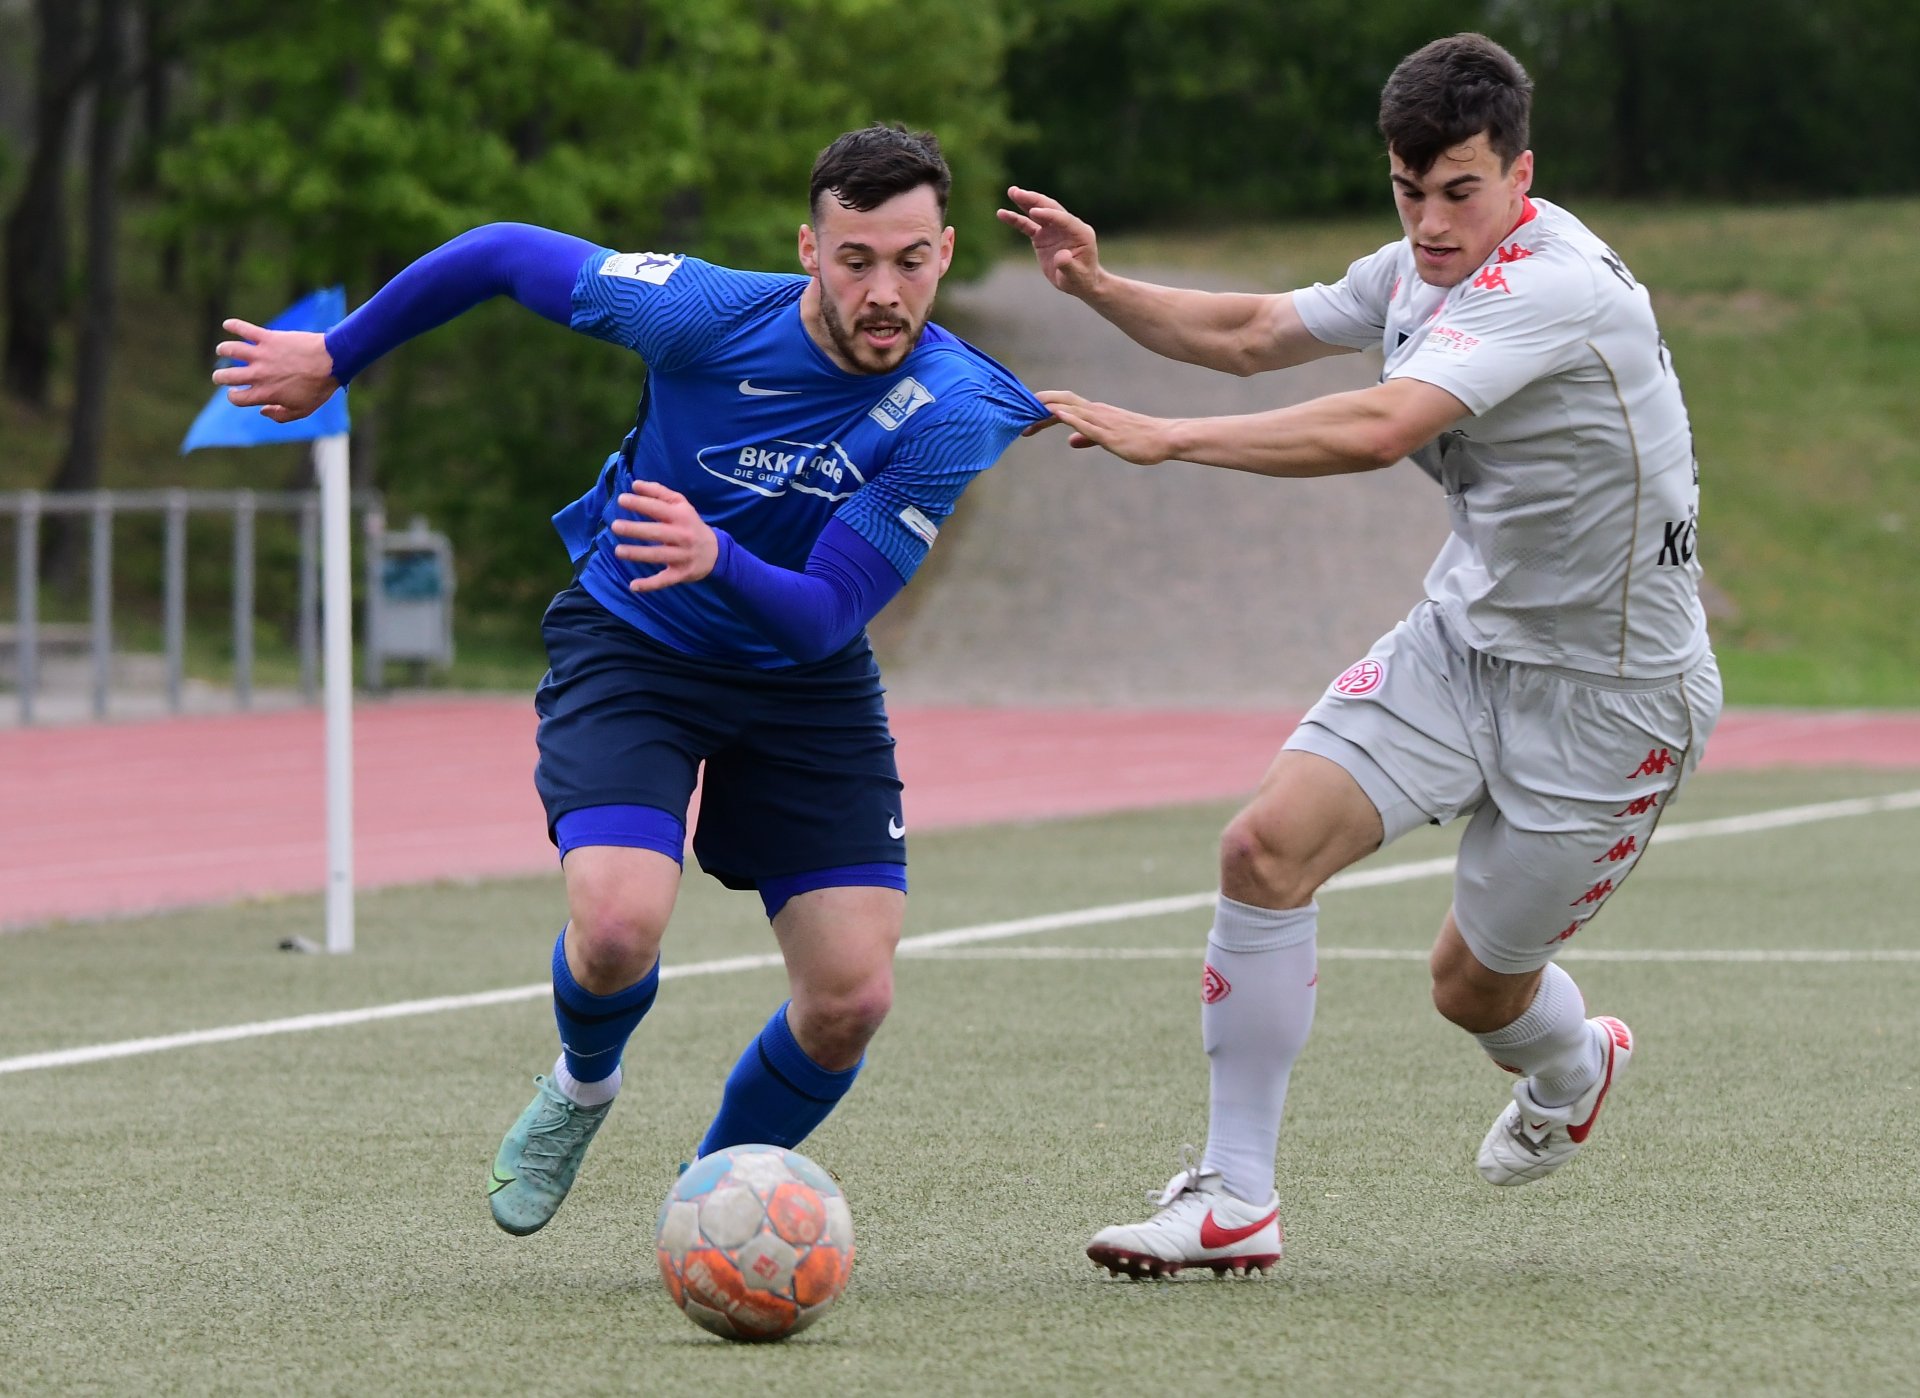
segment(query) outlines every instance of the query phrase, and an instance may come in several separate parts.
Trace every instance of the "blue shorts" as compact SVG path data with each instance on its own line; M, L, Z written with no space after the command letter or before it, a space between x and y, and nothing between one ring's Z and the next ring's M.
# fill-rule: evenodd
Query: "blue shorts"
M654 641L575 585L554 598L541 624L551 668L535 694L539 723L536 780L551 835L563 814L592 807L630 804L658 808L684 822L701 763L706 770L693 850L702 868L731 888L753 888L763 880L845 866L906 863L901 792L877 665L863 639L827 661L770 671L687 655Z

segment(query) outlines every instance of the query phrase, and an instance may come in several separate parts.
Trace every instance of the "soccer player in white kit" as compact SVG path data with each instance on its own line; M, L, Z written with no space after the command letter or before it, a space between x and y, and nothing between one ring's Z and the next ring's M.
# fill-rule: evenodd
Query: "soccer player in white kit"
M1101 1229L1087 1250L1096 1263L1130 1275L1267 1270L1283 1251L1273 1164L1289 1075L1307 1037L1315 1006L1317 890L1331 875L1420 824L1466 818L1451 904L1430 957L1434 1005L1518 1080L1478 1151L1478 1172L1496 1186L1528 1183L1555 1171L1580 1150L1635 1047L1625 1023L1589 1015L1573 979L1552 961L1625 881L1711 732L1721 692L1697 591L1697 473L1681 391L1645 291L1611 248L1564 209L1531 197L1530 79L1509 53L1482 35L1461 34L1429 44L1400 63L1383 90L1380 120L1405 237L1353 263L1343 281L1279 295L1208 294L1127 280L1101 268L1093 229L1044 195L1015 187L1001 219L1031 238L1044 274L1158 354L1243 375L1378 345L1386 359L1379 385L1247 416L1160 420L1063 392L1039 395L1085 445L1146 465L1174 459L1275 476L1306 477L1378 469L1410 456L1443 490L1452 525L1418 607L1331 684L1221 838L1221 888L1202 983L1202 1037L1211 1065L1207 1148L1171 1179L1147 1222Z

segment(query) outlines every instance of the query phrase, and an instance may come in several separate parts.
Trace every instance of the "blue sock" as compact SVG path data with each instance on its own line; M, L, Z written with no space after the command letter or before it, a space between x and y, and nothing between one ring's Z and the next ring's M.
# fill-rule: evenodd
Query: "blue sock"
M792 1148L812 1132L850 1089L864 1061L838 1073L824 1069L809 1057L794 1037L787 1021L788 1004L782 1004L730 1073L719 1110L698 1151L702 1157L735 1144L762 1143Z
M552 966L554 1012L569 1073L580 1083L599 1082L609 1077L620 1064L623 1047L656 998L659 980L658 960L640 982L608 995L595 995L582 988L573 977L565 957L564 929L554 946Z

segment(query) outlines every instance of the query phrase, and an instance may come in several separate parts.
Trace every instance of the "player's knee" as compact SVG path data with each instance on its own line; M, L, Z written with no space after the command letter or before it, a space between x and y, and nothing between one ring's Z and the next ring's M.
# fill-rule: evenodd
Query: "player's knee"
M859 1058L890 1012L893 996L891 973L870 978L858 984L827 992L795 997L796 1033L812 1057L827 1067L846 1067Z
M1265 907L1284 908L1304 905L1315 893L1307 863L1294 841L1289 838L1285 822L1249 808L1235 817L1224 830L1220 842L1221 888L1229 898Z
M664 915L648 900L614 880L592 881L569 889L570 923L568 950L576 977L593 993L608 993L600 987L622 988L644 973L657 957L664 926Z

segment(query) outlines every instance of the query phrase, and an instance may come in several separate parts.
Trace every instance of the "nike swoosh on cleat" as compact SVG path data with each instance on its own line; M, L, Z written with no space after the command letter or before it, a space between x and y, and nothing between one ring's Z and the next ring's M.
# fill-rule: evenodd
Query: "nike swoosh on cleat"
M1277 1217L1277 1209L1257 1221L1244 1226L1227 1228L1218 1225L1211 1209L1203 1221L1199 1233L1200 1246L1206 1249L1216 1249L1240 1242L1262 1230Z
M795 390L783 390L759 387L752 385L749 379L742 379L738 386L738 390L741 394L749 396L795 396L801 391Z
M502 1189L516 1182L517 1177L502 1177L496 1169L491 1172L491 1184L488 1192L490 1196L497 1193Z

